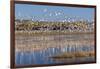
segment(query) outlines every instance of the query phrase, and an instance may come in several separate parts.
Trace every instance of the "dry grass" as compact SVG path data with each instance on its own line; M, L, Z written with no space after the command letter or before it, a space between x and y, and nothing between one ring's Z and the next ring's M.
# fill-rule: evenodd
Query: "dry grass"
M50 58L56 59L60 59L71 58L75 58L84 57L88 57L95 56L95 52L94 51L91 51L87 52L76 52L66 53L68 52L60 54L52 57Z

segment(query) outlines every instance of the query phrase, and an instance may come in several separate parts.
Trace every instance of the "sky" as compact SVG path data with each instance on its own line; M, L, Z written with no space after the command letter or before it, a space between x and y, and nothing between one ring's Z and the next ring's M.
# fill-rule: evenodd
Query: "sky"
M38 21L36 20L41 21L73 21L77 20L75 21L80 20L84 20L93 21L94 19L94 8L84 8L74 7L60 6L56 6L42 5L37 5L23 4L15 4L15 17L18 19L32 19L34 21Z

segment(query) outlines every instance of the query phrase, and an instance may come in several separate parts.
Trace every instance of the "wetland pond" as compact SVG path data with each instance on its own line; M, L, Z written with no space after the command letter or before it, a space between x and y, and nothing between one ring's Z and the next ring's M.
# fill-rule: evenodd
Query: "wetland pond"
M95 52L94 34L72 34L70 35L47 35L43 36L45 35L29 36L19 36L15 35L15 62L16 66L19 65L36 65L40 64L38 65L49 64L54 64L69 63L76 63L87 62L91 62L95 61L95 57L94 55L92 56L83 57L71 58L59 58L61 59L51 58L58 55L59 55L63 53L70 53L72 55L71 53L80 52Z

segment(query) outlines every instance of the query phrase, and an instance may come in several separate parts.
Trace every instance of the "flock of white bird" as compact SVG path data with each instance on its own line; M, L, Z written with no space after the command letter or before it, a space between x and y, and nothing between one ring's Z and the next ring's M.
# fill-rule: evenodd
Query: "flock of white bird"
M65 13L64 14L62 10L51 12L47 9L46 8L42 10L43 12L44 13L45 13L42 18L39 16L30 16L26 14L27 15L27 19L31 19L33 21L50 21L54 22L52 21L65 22L69 22L82 21L86 21L90 22L92 20L88 20L87 18L87 20L84 18L79 16L75 16L67 15ZM20 11L18 16L20 19L21 20L25 19L22 17ZM47 14L48 13L50 14Z

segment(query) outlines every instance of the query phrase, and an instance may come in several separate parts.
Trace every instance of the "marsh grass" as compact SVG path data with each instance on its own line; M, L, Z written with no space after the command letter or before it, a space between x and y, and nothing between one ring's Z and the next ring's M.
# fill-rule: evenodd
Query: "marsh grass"
M71 34L69 35L74 34L93 34L95 32L76 32L64 31L15 31L15 35L20 36L33 36L37 35L35 36L40 35L68 35Z
M50 57L50 58L57 59L62 59L71 58L75 58L86 57L90 57L95 56L95 52L94 51L90 51L88 52L72 52L68 53L68 52L61 53L58 55Z

